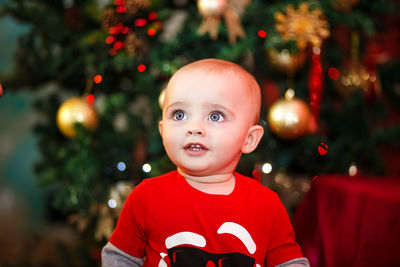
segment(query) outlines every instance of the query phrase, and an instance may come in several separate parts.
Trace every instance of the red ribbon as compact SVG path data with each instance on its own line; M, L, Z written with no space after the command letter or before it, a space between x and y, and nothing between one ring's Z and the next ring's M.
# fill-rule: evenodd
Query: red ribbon
M312 112L312 115L310 123L310 132L316 132L318 128L318 121L321 101L323 89L323 74L322 67L320 59L320 55L313 53L312 58L312 62L309 74L309 84L310 100L310 104Z

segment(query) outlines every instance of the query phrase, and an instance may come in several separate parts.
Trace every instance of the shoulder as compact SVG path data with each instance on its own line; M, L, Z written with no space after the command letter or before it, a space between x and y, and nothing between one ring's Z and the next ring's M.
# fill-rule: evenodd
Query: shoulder
M177 174L173 171L157 177L147 178L142 181L132 189L127 198L124 202L124 206L127 206L127 210L130 207L137 210L144 210L148 208L149 202L154 202L171 195L172 181Z
M281 202L277 193L273 191L267 187L259 183L259 182L252 178L243 175L239 173L235 172L237 179L240 179L240 185L243 187L242 190L247 192L247 193L252 195L253 198L258 198L260 201L265 200L263 201L268 201L270 203L279 203Z
M149 178L147 178L142 181L132 190L131 195L147 195L156 192L160 192L164 191L168 188L170 187L172 181L176 178L177 174L177 171L172 171L167 173L160 176Z

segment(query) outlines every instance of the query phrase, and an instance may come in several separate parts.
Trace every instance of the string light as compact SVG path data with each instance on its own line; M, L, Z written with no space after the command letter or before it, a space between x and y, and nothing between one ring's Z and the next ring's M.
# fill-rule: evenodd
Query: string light
M336 67L331 67L328 69L328 73L329 77L333 80L337 80L338 79L340 74L338 70L339 69L334 68Z
M355 163L352 163L349 168L349 174L350 176L354 176L356 175L358 171L357 167Z
M266 32L263 30L259 30L258 32L258 36L261 38L265 38L266 36Z
M98 75L100 74L94 76L94 81L97 85L98 84L102 82L102 75Z
M139 27L143 27L147 24L147 20L145 19L144 19L138 18L140 19L136 19L135 22L135 26Z
M108 44L112 44L115 40L115 37L111 35L109 35L106 39L106 43Z
M140 72L144 72L146 70L146 66L142 64L141 63L138 67L138 71Z
M126 164L123 162L119 162L117 165L117 169L120 171L125 171L126 169Z
M86 99L86 100L88 104L92 104L94 101L94 95L93 94L89 94Z
M147 163L142 166L142 170L146 173L149 173L151 170L152 169L150 164Z
M117 35L119 32L120 31L118 27L114 26L113 26L109 28L109 34L113 35Z
M147 32L149 36L151 36L155 35L156 31L154 28L152 28L148 29L148 32Z
M272 169L272 165L269 163L264 163L262 166L262 172L266 174L267 174L271 173Z
M149 20L153 20L157 19L157 13L153 11L149 13L148 16Z
M121 31L122 34L126 34L130 32L130 28L125 26L125 27L122 28Z
M111 56L115 56L117 54L117 50L116 50L113 48L109 50L109 55Z
M109 199L108 204L109 207L112 208L116 208L117 206L117 202L113 199Z
M116 41L113 46L113 47L115 50L119 50L122 49L123 45L124 44L120 41Z
M127 11L127 7L123 5L119 5L121 6L116 7L116 12L119 13L125 13Z

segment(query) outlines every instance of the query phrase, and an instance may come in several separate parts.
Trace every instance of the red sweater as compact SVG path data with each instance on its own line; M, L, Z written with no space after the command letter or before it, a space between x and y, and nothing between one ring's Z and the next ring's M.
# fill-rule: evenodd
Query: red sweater
M234 191L228 195L213 195L204 193L190 186L183 177L176 170L158 177L147 179L134 188L125 203L113 234L110 238L110 242L123 251L135 257L141 258L146 256L144 266L242 266L274 266L296 258L303 257L299 246L295 241L295 236L289 219L285 209L278 197L273 191L259 184L252 179L235 172L236 181Z

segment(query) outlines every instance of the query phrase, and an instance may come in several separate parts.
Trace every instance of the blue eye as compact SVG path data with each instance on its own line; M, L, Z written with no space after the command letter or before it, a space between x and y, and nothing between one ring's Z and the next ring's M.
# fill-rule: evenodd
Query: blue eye
M183 120L186 116L184 112L179 110L173 113L173 118L176 120Z
M223 121L224 119L223 113L222 115L221 112L212 112L210 115L210 120L213 121Z

